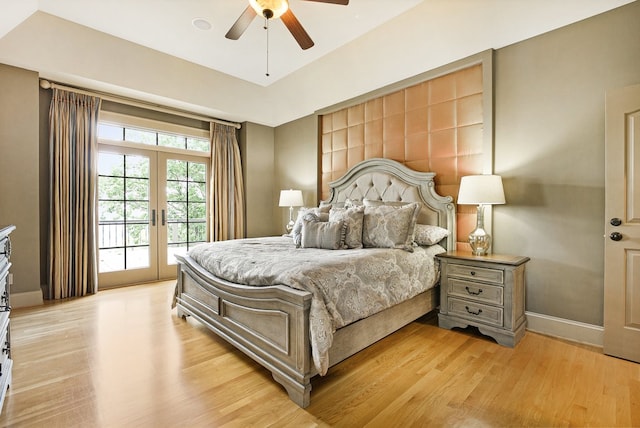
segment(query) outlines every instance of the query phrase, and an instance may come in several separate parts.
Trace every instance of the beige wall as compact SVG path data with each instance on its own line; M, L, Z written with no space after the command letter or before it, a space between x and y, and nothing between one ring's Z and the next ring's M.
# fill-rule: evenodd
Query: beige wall
M495 57L495 172L503 175L508 204L494 209L495 251L523 254L532 258L527 275L527 310L597 325L603 324L604 149L604 102L606 89L640 83L640 2L635 2L624 7L499 50Z
M288 209L278 207L279 191L283 189L298 189L302 191L304 203L307 207L317 206L318 202L317 187L318 164L317 131L318 121L315 115L311 115L275 128L275 170L276 174L275 181L275 192L274 207L277 213L273 216L276 220L275 229L280 233L284 233L284 227L288 220ZM298 212L294 211L294 220Z
M531 260L527 268L527 311L595 325L603 325L604 137L604 98L606 89L640 82L640 1L621 8L496 51L494 59L495 119L494 170L504 176L507 204L494 208L493 231L495 252L530 256ZM281 175L293 159L299 162L302 152L310 153L309 165L316 159L317 145L306 142L303 150L294 133L281 133L279 126L276 130L276 172ZM290 128L314 124L308 117L285 125Z
M23 306L25 301L29 304L37 304L42 302L40 275L39 202L39 134L38 119L39 113L38 74L33 72L0 64L0 133L0 226L14 224L16 229L11 236L13 246L12 261L13 265L12 269L14 281L12 288L12 305Z
M240 145L243 167L243 175L245 187L246 223L246 237L268 236L280 233L278 229L274 227L275 222L273 208L277 201L274 188L274 128L250 123L243 123L240 133Z

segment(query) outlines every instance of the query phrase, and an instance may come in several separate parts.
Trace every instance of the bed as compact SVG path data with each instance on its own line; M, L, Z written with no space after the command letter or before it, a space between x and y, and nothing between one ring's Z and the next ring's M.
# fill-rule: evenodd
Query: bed
M359 254L370 252L378 257L411 258L434 252L454 249L456 240L455 209L451 196L439 196L435 190L434 173L415 172L395 161L384 159L370 159L355 165L342 178L330 183L330 199L321 202L319 207L333 207L338 211L346 205L366 202L368 206L392 206L404 211L417 204L415 214L417 224L434 226L446 232L436 245L401 249L356 248L331 250L311 248L296 248L292 237L271 237L212 243L223 246L223 250L204 248L185 256L177 256L178 270L175 304L178 317L193 317L270 371L274 379L285 388L291 400L303 408L310 404L311 379L318 374L324 375L327 369L435 309L439 301L437 291L437 261L432 257L436 272L423 289L400 301L390 299L382 307L363 318L333 320L334 328L317 324L327 306L333 315L335 307L319 298L316 290L297 283L286 285L292 275L286 269L284 274L261 274L265 280L246 280L246 272L252 269L253 260L238 262L237 272L229 274L231 267L243 252L251 252L254 248L273 247L283 262L297 255L311 259L320 259L322 253L334 258L349 261L348 266L357 270ZM256 250L254 258L267 264L271 260L268 251ZM216 260L208 264L211 254L234 254L234 258ZM305 227L323 227L336 222L310 223L312 219L305 217ZM386 261L377 265L385 266L384 271L398 270L393 263ZM346 276L335 276L330 279L341 283ZM331 282L327 277L314 282ZM240 245L235 251L226 245ZM307 262L290 261L301 266ZM328 339L322 334L327 331Z

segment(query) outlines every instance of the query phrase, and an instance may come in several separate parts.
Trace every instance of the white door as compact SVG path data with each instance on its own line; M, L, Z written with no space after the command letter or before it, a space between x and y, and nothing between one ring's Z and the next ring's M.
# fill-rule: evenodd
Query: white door
M207 162L201 157L126 147L100 145L98 165L98 247L99 287L103 288L175 278L177 273L175 255L186 253L190 247L207 240Z
M640 85L624 88L608 92L606 100L605 203L605 266L604 289L604 353L640 363Z

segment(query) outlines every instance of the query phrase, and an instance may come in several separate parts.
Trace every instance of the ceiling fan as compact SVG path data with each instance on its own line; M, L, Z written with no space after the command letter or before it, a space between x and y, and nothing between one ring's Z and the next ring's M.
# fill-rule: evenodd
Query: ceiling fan
M303 50L309 49L315 44L298 20L289 7L288 0L249 0L249 5L232 26L224 37L229 39L236 40L242 35L257 15L263 16L267 21L273 19L281 18L283 22L294 38ZM305 0L325 3L343 5L348 5L349 0Z

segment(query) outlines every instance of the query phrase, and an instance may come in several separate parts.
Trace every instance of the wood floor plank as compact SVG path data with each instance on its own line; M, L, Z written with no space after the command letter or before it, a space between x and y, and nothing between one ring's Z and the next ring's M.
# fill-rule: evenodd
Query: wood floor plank
M603 355L601 350L528 332L516 348L503 347L472 329L451 331L438 328L435 316L424 317L330 369L327 376L312 379L311 405L305 410L296 406L266 370L192 319L181 320L170 307L174 284L167 282L104 291L89 297L12 311L13 381L0 416L0 427L248 427L280 427L533 426L640 426L640 365Z

